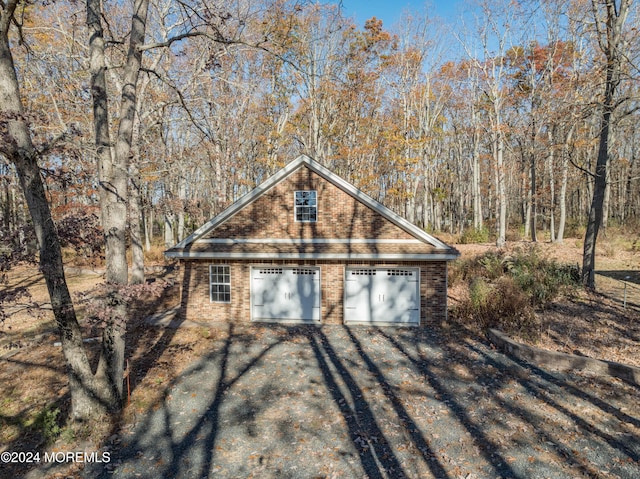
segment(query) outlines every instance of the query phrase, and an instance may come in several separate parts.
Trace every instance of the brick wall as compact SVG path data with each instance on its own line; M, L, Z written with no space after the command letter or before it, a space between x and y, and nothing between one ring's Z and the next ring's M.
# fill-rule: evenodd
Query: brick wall
M414 237L373 210L306 167L302 167L223 223L207 234L204 238L221 238L340 239L354 238L377 239L414 239ZM322 323L343 324L344 273L346 265L369 266L407 266L420 267L421 322L425 327L447 320L447 262L369 262L347 263L340 261L204 261L191 260L183 261L181 295L184 318L199 321L245 322L251 319L250 288L251 266L265 265L320 266ZM232 295L231 303L211 303L209 295L209 264L226 264L230 266ZM312 223L296 222L294 216L294 192L302 190L317 190L318 212L317 221Z
M421 317L426 318L429 323L436 325L447 321L448 308L447 305L447 265L446 261L422 263L421 267Z
M207 235L206 238L294 238L298 239L321 238L373 238L396 239L415 239L411 235L395 225L378 213L304 166L295 172ZM318 213L317 222L296 222L294 216L294 192L302 190L317 190Z
M421 325L425 327L434 327L447 320L447 265L445 261L433 262L360 262L347 264L337 261L232 261L228 262L196 261L182 261L181 293L182 318L202 322L249 322L251 318L250 283L251 266L270 265L305 266L316 266L320 268L321 293L321 322L327 324L342 324L344 319L343 301L344 293L344 272L346 266L420 267ZM210 301L209 284L209 264L225 264L230 266L231 280L231 303L215 303Z

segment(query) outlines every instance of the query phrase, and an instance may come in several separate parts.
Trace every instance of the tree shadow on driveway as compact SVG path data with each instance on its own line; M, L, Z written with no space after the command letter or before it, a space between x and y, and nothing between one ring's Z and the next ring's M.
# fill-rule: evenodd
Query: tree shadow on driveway
M480 340L446 337L423 329L322 326L230 325L226 335L212 342L210 352L169 385L161 402L140 417L138 423L120 431L121 445L112 451L112 463L86 467L85 477L266 478L367 477L371 478L546 477L638 477L640 448L638 392L620 382L548 373L509 359Z

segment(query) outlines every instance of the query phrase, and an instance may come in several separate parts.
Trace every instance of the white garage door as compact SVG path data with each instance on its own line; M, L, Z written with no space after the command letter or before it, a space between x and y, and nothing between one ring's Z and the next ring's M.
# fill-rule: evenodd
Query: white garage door
M419 268L347 268L345 282L345 322L382 323L418 324L420 319Z
M253 267L252 272L251 292L252 308L252 320L258 320L320 321L320 268L310 267Z

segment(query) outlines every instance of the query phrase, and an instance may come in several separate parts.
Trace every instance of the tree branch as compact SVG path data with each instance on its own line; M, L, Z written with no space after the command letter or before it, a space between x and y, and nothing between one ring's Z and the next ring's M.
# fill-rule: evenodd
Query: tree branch
M141 71L154 76L163 83L173 90L178 96L181 105L187 113L191 122L205 137L209 138L212 136L202 128L196 119L192 114L190 109L187 104L186 100L181 90L160 75L154 70L143 68L142 66Z
M570 157L569 160L572 165L579 170L586 174L592 178L595 178L596 176L594 173L586 169L579 165Z
M141 51L147 51L153 49L167 47L171 46L174 43L182 40L186 38L204 36L208 38L211 36L204 32L198 31L193 31L186 33L182 34L172 37L165 41L140 46L137 48Z

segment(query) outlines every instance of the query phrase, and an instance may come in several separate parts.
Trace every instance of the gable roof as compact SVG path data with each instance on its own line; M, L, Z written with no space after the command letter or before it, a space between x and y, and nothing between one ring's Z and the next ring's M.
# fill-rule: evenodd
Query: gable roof
M409 222L311 158L303 154L293 161L203 225L182 241L165 252L166 257L181 258L196 258L295 259L374 259L405 260L454 260L459 254L456 250ZM207 234L224 223L304 166L372 210L411 236L415 240L364 240L360 239L346 240L285 240L217 239L204 239ZM359 247L364 244L374 242L378 245L374 254L370 249ZM282 243L286 243L291 247L283 248ZM430 248L419 248L421 244Z

